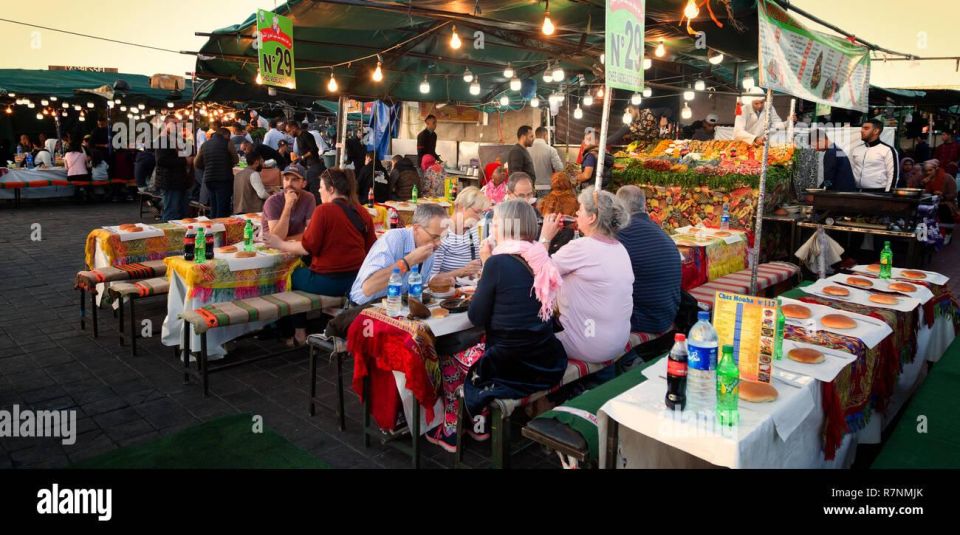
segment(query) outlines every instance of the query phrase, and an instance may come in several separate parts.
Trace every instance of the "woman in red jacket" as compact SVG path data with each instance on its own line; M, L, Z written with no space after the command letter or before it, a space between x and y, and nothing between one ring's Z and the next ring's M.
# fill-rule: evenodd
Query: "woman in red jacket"
M326 296L342 296L348 294L369 249L377 239L371 215L356 200L356 181L352 171L332 167L321 174L319 191L322 202L315 210L300 241L284 241L272 234L266 233L263 241L270 247L294 254L311 256L310 268L297 268L292 274L292 289ZM281 322L281 331L288 337L287 346L304 345L306 338L306 318L304 314L292 316L291 322Z

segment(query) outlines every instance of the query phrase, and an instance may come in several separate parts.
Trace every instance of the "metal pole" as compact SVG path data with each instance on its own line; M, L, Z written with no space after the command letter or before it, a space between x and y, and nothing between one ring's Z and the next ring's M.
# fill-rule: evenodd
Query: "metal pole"
M758 289L757 280L758 276L759 254L762 241L763 208L765 197L766 176L768 165L767 161L768 157L770 141L770 133L771 117L770 110L772 106L772 89L767 90L765 105L765 125L764 130L766 138L764 144L762 160L762 164L757 202L754 243L752 255L750 295L757 295Z
M340 148L338 159L338 166L342 168L345 165L346 151L347 117L347 112L346 97L340 95L338 107L338 141Z
M613 97L612 89L605 84L603 108L602 112L600 137L598 143L598 152L595 183L595 195L602 189L602 175L604 166L605 154L605 148L608 130L609 116L611 104Z

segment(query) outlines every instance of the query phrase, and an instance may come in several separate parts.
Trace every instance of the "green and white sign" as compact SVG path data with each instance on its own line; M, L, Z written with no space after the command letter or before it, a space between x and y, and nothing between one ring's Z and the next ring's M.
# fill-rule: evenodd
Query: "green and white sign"
M644 72L643 68L645 17L645 0L606 0L605 33L605 74L607 86L636 92L643 90Z
M811 30L795 19L779 6L766 0L758 2L760 86L789 94L816 103L865 112L868 106L868 96L870 76L870 52L868 47L857 45L855 41Z
M266 10L257 10L257 17L259 73L263 84L291 89L296 87L294 63L293 23L290 19Z

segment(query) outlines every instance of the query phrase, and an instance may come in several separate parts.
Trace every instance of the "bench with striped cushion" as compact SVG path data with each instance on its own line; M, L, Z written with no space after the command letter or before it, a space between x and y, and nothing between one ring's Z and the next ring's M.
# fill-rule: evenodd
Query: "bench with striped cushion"
M263 296L213 304L179 314L180 318L192 325L195 332L200 335L211 329L232 325L236 325L259 321L272 321L295 314L305 313L326 308L342 306L344 298L317 295L301 291L288 291Z
M155 277L157 278L146 279L138 281L120 282L114 284L110 287L110 291L122 297L129 296L146 297L151 296L168 294L170 285L169 280L165 277Z
M712 310L717 290L729 293L748 294L750 290L751 270L746 269L716 279L696 288L690 290L689 293L695 297L702 307ZM758 291L763 291L800 274L800 267L788 262L771 262L758 265Z
M109 266L78 272L76 276L75 288L87 291L93 291L97 284L162 277L166 274L166 266L162 260L152 260L141 263L136 263L114 266Z

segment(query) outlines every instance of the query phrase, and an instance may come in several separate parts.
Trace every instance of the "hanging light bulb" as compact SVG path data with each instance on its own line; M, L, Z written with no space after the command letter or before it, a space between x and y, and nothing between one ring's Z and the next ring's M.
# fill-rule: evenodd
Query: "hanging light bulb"
M262 85L263 81L262 77L259 71L258 72L255 79L255 83L258 85Z
M156 115L156 110L152 109L150 110L149 111L149 115L154 116L152 115Z
M12 98L16 98L16 93L14 92L10 92L9 94L8 92L8 97Z
M686 101L692 101L695 97L695 95L694 91L693 91L688 88L683 94L683 99Z
M68 109L70 107L69 103L65 102L62 102L61 106L63 107L61 108Z
M646 86L643 90L642 95L644 98L648 98L652 96L652 88Z
M652 66L652 59L650 58L644 57L643 60L643 69L646 70L650 69Z
M127 107L125 106L121 106L120 109L121 112L125 112L127 111ZM77 107L78 109L80 108L78 107Z
M81 122L85 122L85 115L83 114L81 114L78 119Z
M337 92L338 88L338 84L337 83L333 72L331 72L329 82L328 80L327 88L329 92Z
M632 105L640 105L642 101L642 96L638 93L634 93L631 97L630 101Z
M61 112L61 114L63 117L67 117L68 115L69 114L65 111Z
M553 35L555 28L550 18L550 14L548 8L545 12L544 18L542 26L542 33L545 35Z
M499 102L501 107L505 107L509 105L510 104L510 100L508 96L504 94L500 97Z
M114 102L116 105L120 105L121 103L121 99L118 98L114 100Z
M475 96L480 94L481 89L478 78L474 78L473 81L469 87L469 93Z
M515 72L510 62L508 62L508 64L503 73L504 78L509 79L511 79L515 77Z
M87 102L86 104L87 108L91 108L91 109L95 107L94 103L92 102Z
M108 100L107 103L107 107L111 109L115 106L113 101Z
M420 91L422 94L426 94L430 92L430 84L425 74L424 78L419 87Z
M168 108L172 108L174 107L174 103L171 101L172 102L167 102L167 106Z
M42 99L41 101L41 105L44 106L45 106L49 105L49 101L46 99Z
M629 111L625 111L622 117L622 121L623 123L628 125L632 123L633 121L633 117L630 113Z
M594 101L593 96L588 93L583 97L582 101L583 105L587 107L592 106L593 102Z
M708 58L708 62L711 64L716 65L720 64L723 60L725 56L721 53L716 52L716 53Z
M529 102L531 107L534 108L538 108L540 104L540 101L538 97L535 96L531 98Z
M683 108L681 112L681 117L684 119L690 119L692 116L692 111L686 103L685 103Z
M47 109L45 109L42 111L42 115L45 116L49 114L47 113L49 113Z
M699 14L699 9L697 5L695 0L688 0L688 1L684 9L684 14L687 19L692 19L696 18Z
M56 102L58 99L58 97L54 96L52 96L48 99L52 102ZM14 94L10 94L11 98L13 95Z
M41 120L43 119L43 114L39 113L36 115L36 119Z
M146 108L145 104L141 103L137 105L138 109L143 110ZM93 107L89 104L88 102L88 107Z
M552 69L551 71L548 66L546 71L544 72L543 77L543 81L547 83L550 83L554 81L553 78Z
M578 120L582 119L583 115L583 111L578 102L578 104L573 114L574 119Z
M704 91L706 87L705 82L701 79L696 80L696 81L694 85L694 89L697 91Z
M749 75L745 77L744 78L742 82L743 88L748 91L755 87L755 82L754 78L750 75Z
M509 86L511 90L516 91L520 91L522 86L521 80L515 76L514 77L510 79L510 83Z
M601 85L597 90L596 94L596 98L601 99L603 99L605 94L603 85L602 87Z
M382 66L379 60L375 69L372 75L373 81L378 82L383 81L383 74L381 66Z
M555 66L552 72L552 77L555 82L562 82L565 78L565 71L561 68L559 61Z
M34 109L36 106L31 100L27 105L29 109Z
M661 39L658 44L655 50L655 55L658 57L662 57L665 55L666 51L664 43L665 42Z
M472 72L470 71L469 67L467 67L464 72L463 78L464 82L469 83L470 83L474 80L474 76Z
M13 109L11 105L10 107L8 104L8 106L6 109L6 114L10 115L11 114L13 113Z
M462 46L462 42L456 30L456 26L452 26L452 33L449 44L452 49L458 49Z

